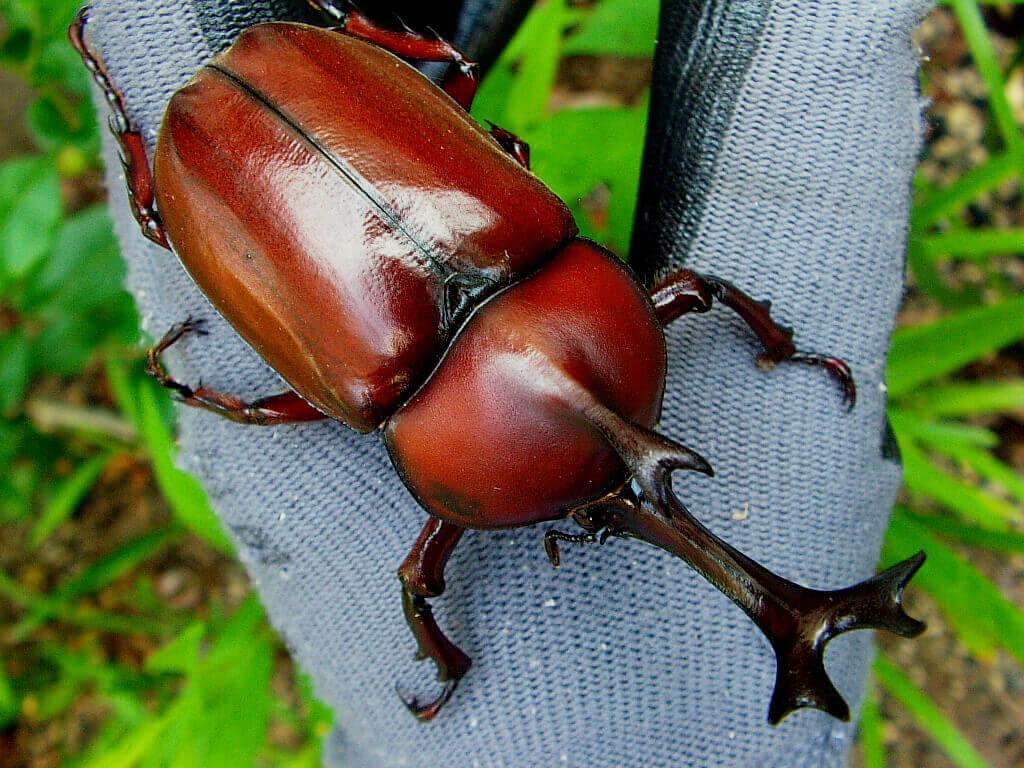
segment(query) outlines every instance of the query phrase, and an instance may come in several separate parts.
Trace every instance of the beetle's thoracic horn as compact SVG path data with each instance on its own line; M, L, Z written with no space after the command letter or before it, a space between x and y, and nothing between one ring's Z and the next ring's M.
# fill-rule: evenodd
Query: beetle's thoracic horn
M926 559L922 552L857 585L833 591L810 589L779 577L710 532L680 502L671 488L670 475L673 468L695 469L710 474L710 466L692 451L654 432L631 423L603 410L595 420L633 474L635 483L625 485L609 495L574 509L572 516L587 532L639 538L682 558L746 612L769 640L777 656L777 679L767 719L775 725L793 710L808 707L820 709L841 720L849 720L849 708L825 672L823 661L824 647L833 637L853 629L880 628L910 638L925 630L924 624L906 615L901 604L903 588Z

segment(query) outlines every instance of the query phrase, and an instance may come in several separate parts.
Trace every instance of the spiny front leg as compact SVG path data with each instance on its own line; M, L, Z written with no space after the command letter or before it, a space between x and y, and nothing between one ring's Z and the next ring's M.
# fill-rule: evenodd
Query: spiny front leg
M684 314L694 311L707 312L716 299L737 313L758 337L764 346L765 352L757 358L759 366L766 369L785 361L802 363L823 368L836 379L842 389L844 403L852 410L856 401L856 389L849 366L842 360L833 356L810 352L797 351L792 342L793 329L777 324L770 316L770 302L755 300L725 280L689 270L682 270L669 276L652 291L651 298L663 327Z
M90 13L90 6L83 6L68 29L69 40L101 89L111 109L110 129L119 143L121 161L127 185L131 210L143 233L150 240L170 250L170 244L155 205L155 189L151 170L140 133L128 118L122 95L113 83L101 59L85 42L85 29Z
M523 140L515 134L500 127L489 121L486 121L490 127L490 134L507 153L526 170L530 170L530 149L528 143Z
M196 390L173 379L165 370L160 360L162 353L186 334L206 335L202 321L190 317L182 323L174 325L147 355L147 372L163 386L176 394L179 402L208 410L234 422L262 426L323 420L329 418L294 392L288 392L250 402L246 402L237 397L199 386Z
M440 596L445 590L443 572L448 559L464 532L463 528L431 517L422 530L415 544L398 572L402 587L403 610L410 629L417 642L417 660L431 658L437 666L438 674L437 678L444 686L442 692L431 701L421 702L415 697L398 693L406 706L419 720L431 720L450 699L458 683L472 665L469 657L450 641L438 626L426 598Z
M459 50L444 40L426 37L409 30L395 30L380 26L364 15L355 10L347 0L307 0L308 3L336 23L338 30L372 43L402 58L424 61L450 63L451 67L441 84L442 89L468 112L471 107L478 85L478 68L476 64L467 60Z

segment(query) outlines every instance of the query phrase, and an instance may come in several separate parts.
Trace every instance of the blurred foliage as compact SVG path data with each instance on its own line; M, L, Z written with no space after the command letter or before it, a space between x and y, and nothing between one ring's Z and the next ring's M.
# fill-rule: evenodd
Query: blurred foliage
M139 333L131 299L120 287L124 272L103 203L72 194L99 166L99 142L86 73L65 40L65 29L80 0L0 0L0 66L24 79L35 95L25 114L25 128L37 152L0 163L0 525L5 536L39 548L72 517L111 465L123 459L146 462L173 515L170 523L129 539L56 584L37 587L0 570L0 593L17 619L0 633L0 736L21 717L41 722L57 718L86 694L102 702L108 714L86 750L68 764L80 766L316 766L329 715L300 684L300 707L291 707L269 686L277 645L254 598L229 614L213 604L202 622L157 598L144 566L193 535L220 552L231 550L196 481L176 468L171 409L165 393L144 378L135 344ZM983 265L993 256L1024 252L1022 231L973 226L965 212L976 199L1010 180L1022 181L1024 138L1005 95L1008 75L997 60L977 2L949 0L989 94L991 159L941 189L917 179L908 260L916 287L944 309L941 317L928 325L899 329L894 338L888 373L891 421L904 458L908 502L897 507L883 553L885 564L924 548L931 559L914 584L932 595L963 643L982 663L1002 648L1024 665L1024 612L964 556L964 546L1003 553L1023 553L1024 479L992 452L1000 440L982 418L1024 412L1024 379L964 377L964 368L1024 338L1024 302L989 269L984 286L955 287L944 277L945 267L959 259ZM532 146L535 169L573 209L584 233L623 253L629 244L646 116L646 105L551 109L552 93L563 56L651 57L658 15L653 0L602 0L586 10L558 0L539 3L482 87L473 112L523 136ZM876 668L879 684L905 706L959 766L988 765L955 726L891 661L882 658ZM873 695L865 705L862 727L865 766L885 766L881 717ZM127 665L105 651L101 637L154 637L157 647L139 665ZM134 585L132 611L106 611L94 598L118 580ZM276 720L302 736L298 749L275 748L267 734ZM48 394L83 379L88 385L84 403L65 402ZM86 643L62 644L61 625L95 630ZM16 648L33 663L11 665L8 650Z

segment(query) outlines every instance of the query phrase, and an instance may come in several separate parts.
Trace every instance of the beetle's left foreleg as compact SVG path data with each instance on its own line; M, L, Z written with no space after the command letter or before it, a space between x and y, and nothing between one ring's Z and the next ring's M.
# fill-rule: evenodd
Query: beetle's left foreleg
M410 30L395 30L377 25L368 17L351 8L350 4L342 0L306 0L309 4L337 22L339 30L372 43L400 57L421 61L446 62L452 64L440 87L468 112L478 87L478 68L476 64L467 60L459 50L444 40L422 36Z
M397 572L402 585L403 608L407 622L418 644L417 659L431 658L438 668L438 680L444 684L444 691L431 702L421 703L418 699L400 694L407 708L420 720L432 719L450 698L460 680L470 668L471 660L445 636L438 626L426 598L441 596L445 588L443 573L448 559L465 529L432 516L422 530L413 548Z
M177 396L179 402L211 411L233 422L263 426L324 420L330 418L292 391L250 402L246 402L237 397L200 386L194 389L173 379L165 370L160 360L162 353L181 338L190 333L205 334L201 321L188 318L185 322L174 325L147 355L147 372L163 386L173 391Z
M784 361L799 362L825 368L839 383L843 392L843 402L852 409L856 401L856 389L849 366L842 359L822 354L797 351L792 341L793 329L778 324L770 317L770 302L755 300L725 280L688 270L680 270L664 280L652 291L651 296L660 322L665 326L689 311L706 312L716 299L736 312L759 338L766 350L758 359L758 364L765 368Z
M89 6L84 6L78 13L68 30L69 39L102 91L112 111L109 127L119 143L122 164L127 185L132 213L147 238L165 248L171 248L155 205L155 189L151 170L140 133L128 118L122 95L114 84L100 58L86 43L84 32L88 18Z

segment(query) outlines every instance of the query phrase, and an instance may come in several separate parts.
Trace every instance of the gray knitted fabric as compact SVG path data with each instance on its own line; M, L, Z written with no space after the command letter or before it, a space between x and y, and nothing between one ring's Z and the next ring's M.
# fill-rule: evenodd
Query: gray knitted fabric
M921 0L721 0L665 6L644 200L634 257L649 275L678 260L731 280L758 298L771 298L777 319L796 328L800 348L837 354L850 362L860 388L858 407L845 414L834 382L822 372L791 364L763 374L752 365L757 342L735 317L721 309L677 322L669 331L670 371L661 430L706 455L718 473L716 479L677 475L676 490L692 511L723 538L785 577L819 588L843 587L871 574L899 477L899 465L882 457L884 356L901 292L910 178L920 142L920 108L910 30L924 10ZM347 768L609 766L841 766L855 730L816 711L799 711L774 729L765 720L776 668L772 650L745 615L683 563L641 542L614 540L604 547L567 547L558 572L544 558L540 528L468 533L447 567L449 591L434 602L440 623L475 662L447 708L429 725L411 719L394 693L394 684L426 694L436 689L430 664L413 664L414 643L403 621L395 572L426 518L394 474L378 436L360 437L335 422L263 429L234 425L202 411L181 409L183 464L202 479L280 633L336 714L338 727L326 751L326 765ZM166 99L215 51L253 20L305 13L288 0L98 1L89 30L151 148ZM117 224L145 327L154 337L189 314L208 320L211 336L190 339L168 354L175 376L251 398L282 391L282 383L208 305L172 255L144 240L126 210L122 176L113 162L109 180ZM825 661L836 684L856 710L870 653L870 634L863 631L834 640Z

